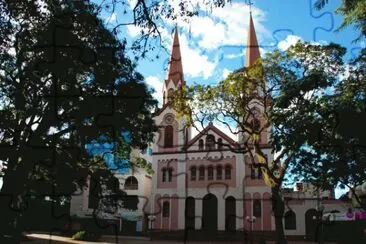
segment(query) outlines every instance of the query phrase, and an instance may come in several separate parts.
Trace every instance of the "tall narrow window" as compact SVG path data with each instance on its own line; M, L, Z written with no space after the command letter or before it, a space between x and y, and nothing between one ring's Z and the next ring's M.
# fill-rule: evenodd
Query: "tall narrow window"
M213 180L213 168L214 167L210 166L208 168L208 180Z
M166 127L165 125L164 141L164 145L166 148L170 148L173 147L173 126L169 125L167 125Z
M260 200L257 199L253 201L253 215L256 217L261 217L261 204Z
M199 169L199 180L204 180L205 178L205 170L203 166L202 165Z
M222 138L220 138L219 137L218 141L217 145L218 143L218 148L219 150L222 149L223 145Z
M222 178L222 166L218 165L220 166L217 166L216 170L217 170L216 174L216 178L217 180L221 180Z
M225 179L231 179L231 166L227 165L226 167L225 165Z
M163 214L163 217L169 217L170 213L170 203L168 201L164 201L163 204L163 212L162 210Z
M91 176L90 179L89 189L88 208L94 209L98 208L99 198L100 200L99 196L101 192L101 186L97 177L93 176Z
M291 230L295 230L296 228L296 214L292 211L290 210L285 213L285 229Z
M215 148L215 139L214 135L210 134L206 136L206 150L214 150Z
M195 181L196 179L196 167L194 166L192 167L191 168L191 181Z
M170 168L168 170L168 181L171 182L172 180L173 170L174 169Z
M164 167L162 170L162 182L166 182L166 171L167 171Z
M203 139L200 139L199 142L199 146L198 144L199 150L203 150L204 148L204 143Z

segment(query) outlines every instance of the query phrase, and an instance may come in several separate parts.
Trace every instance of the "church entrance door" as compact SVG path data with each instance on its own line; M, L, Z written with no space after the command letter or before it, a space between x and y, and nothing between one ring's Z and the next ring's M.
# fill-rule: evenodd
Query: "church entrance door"
M202 212L203 210L202 217L202 230L206 232L213 233L215 233L217 229L218 215L218 201L216 196L212 194L207 194L203 199L203 207Z

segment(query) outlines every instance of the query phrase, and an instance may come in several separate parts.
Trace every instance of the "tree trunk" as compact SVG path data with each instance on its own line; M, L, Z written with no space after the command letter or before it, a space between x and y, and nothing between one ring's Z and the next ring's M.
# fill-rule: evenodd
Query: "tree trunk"
M277 188L272 188L272 210L275 217L275 222L276 240L276 244L287 244L287 241L285 237L283 224L282 220L283 220L285 206L283 201L279 193L279 189Z

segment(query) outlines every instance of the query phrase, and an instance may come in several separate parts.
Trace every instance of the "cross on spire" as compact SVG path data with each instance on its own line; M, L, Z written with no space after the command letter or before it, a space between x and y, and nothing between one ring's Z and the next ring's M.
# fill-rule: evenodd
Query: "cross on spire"
M251 16L252 13L252 6L253 4L251 0L248 0L249 12Z

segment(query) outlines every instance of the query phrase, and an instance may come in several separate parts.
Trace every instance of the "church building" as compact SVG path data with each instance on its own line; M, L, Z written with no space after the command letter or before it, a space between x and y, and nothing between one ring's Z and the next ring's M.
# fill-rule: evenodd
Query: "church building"
M183 230L187 228L195 230L232 231L252 228L253 231L271 231L274 227L274 220L271 214L270 188L265 185L261 172L251 166L249 158L240 153L236 153L223 145L230 145L235 148L239 140L234 140L210 122L198 135L191 137L193 128L185 128L185 123L183 119L177 117L169 103L171 94L181 86L185 84L184 75L184 70L180 48L178 30L175 28L171 53L167 74L163 86L163 106L156 114L155 121L160 129L152 149L152 163L155 173L152 178L152 195L150 199L154 217L153 226L154 230ZM246 66L252 65L260 56L259 48L252 18L250 15L248 39L246 53ZM268 159L272 161L271 147L269 143L269 131L263 131L261 135L261 146ZM262 108L257 104L252 106L260 112Z

